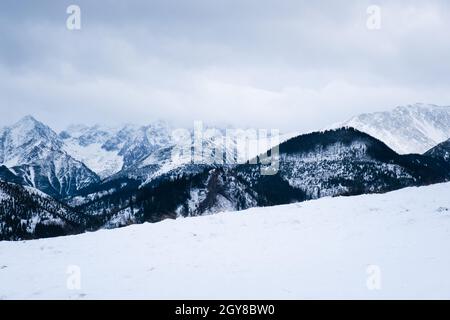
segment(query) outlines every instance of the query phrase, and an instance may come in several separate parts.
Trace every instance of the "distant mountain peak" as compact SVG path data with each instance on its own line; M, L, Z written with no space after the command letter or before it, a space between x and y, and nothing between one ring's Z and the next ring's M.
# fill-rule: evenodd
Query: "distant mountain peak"
M21 122L36 122L34 123L38 122L34 117L30 115L27 115L23 117L18 121Z
M31 115L27 115L23 117L11 126L11 128L20 128L27 129L31 130L37 127L44 127L49 129L50 131L51 129L41 122L37 120L32 116Z
M438 144L450 138L450 107L434 105L434 104L415 103L410 105L400 106L388 111L361 114L346 121L332 126L333 128L340 127L353 127L370 135L384 142L390 147L400 154L417 153L421 154Z
M10 169L18 178L23 180L25 185L33 186L49 194L56 196L64 196L77 189L98 181L98 177L82 163L74 159L63 150L64 143L56 133L50 128L37 120L31 116L25 116L13 125L4 129L0 137L0 165L3 165Z

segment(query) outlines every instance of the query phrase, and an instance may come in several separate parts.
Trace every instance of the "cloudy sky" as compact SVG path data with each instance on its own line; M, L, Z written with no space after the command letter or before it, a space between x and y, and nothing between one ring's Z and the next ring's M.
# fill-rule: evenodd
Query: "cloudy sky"
M28 113L58 130L76 122L114 124L127 122L146 123L156 119L167 119L181 126L190 126L195 119L220 125L227 124L287 130L308 130L320 128L362 112L389 109L396 106L420 102L450 105L450 4L448 0L412 1L372 1L232 0L136 0L60 1L2 0L0 4L0 125L10 124ZM67 6L77 4L81 9L81 30L67 30ZM373 31L367 27L369 5L378 5L381 10L381 28Z

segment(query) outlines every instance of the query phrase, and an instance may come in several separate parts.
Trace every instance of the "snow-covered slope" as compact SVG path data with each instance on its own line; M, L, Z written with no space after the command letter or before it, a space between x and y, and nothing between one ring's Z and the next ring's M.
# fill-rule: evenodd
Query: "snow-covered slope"
M170 141L170 130L167 123L161 121L157 121L145 126L140 126L127 125L120 127L112 128L108 128L97 125L91 127L82 125L73 125L58 135L64 140L64 150L74 158L84 163L102 178L106 178L118 172L123 169L131 166L154 151L168 146Z
M449 140L445 141L426 152L425 155L427 155L438 159L442 159L446 161L450 161L450 138Z
M418 188L409 188L387 194L337 198L326 198L298 204L252 209L246 211L166 221L154 224L136 225L119 229L66 237L22 242L0 242L0 298L7 299L22 298L29 299L52 298L73 299L118 298L251 299L352 298L384 299L401 298L450 298L450 198L450 183ZM78 270L80 277L80 289L76 287Z
M64 150L74 158L84 163L86 166L99 175L99 177L104 178L117 172L123 167L123 159L118 154L118 150L108 150L102 146L110 139L116 135L119 130L115 128L107 128L96 125L91 127L82 125L72 125L64 131L59 134L64 143L63 146Z
M53 199L46 194L34 188L6 182L0 180L0 240L18 240L78 233L85 229L85 219L82 214L76 212L67 206Z
M103 148L101 144L95 143L90 144L86 146L82 146L72 140L65 143L64 150L73 157L78 160L82 162L89 168L97 174L98 174L100 178L105 178L117 172L122 168L123 164L123 159L119 156L117 152L112 151L108 151Z
M362 114L342 123L336 124L331 127L335 128L345 126L353 127L361 131L365 132L382 141L394 150L400 154L417 153L421 154L440 143L450 138L450 107L422 104L413 104L415 105L399 106L391 111Z

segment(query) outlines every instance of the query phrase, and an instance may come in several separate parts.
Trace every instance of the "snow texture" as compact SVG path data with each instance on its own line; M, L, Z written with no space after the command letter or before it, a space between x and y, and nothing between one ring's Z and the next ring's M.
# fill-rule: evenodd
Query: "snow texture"
M132 298L229 299L268 299L351 298L383 299L404 298L450 298L450 196L450 183L418 188L409 188L385 194L320 199L299 204L250 209L245 211L164 221L156 224L133 225L125 228L65 237L18 242L0 242L0 298L7 299L23 298L28 299L54 298L69 299ZM71 266L80 267L80 290L67 289ZM374 270L379 271L378 286L369 286Z

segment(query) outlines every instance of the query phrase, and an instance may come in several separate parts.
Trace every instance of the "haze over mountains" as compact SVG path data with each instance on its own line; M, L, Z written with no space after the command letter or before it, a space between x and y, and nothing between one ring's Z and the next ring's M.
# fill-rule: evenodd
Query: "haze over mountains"
M173 160L172 156L171 125L163 122L155 122L145 126L127 125L115 128L96 126L73 125L58 134L44 124L29 116L0 131L0 174L2 194L0 213L0 239L15 240L68 234L103 228L112 228L148 221L155 222L167 218L192 216L303 201L328 196L351 195L385 192L410 186L426 185L450 180L450 167L448 143L442 142L450 138L450 107L417 104L410 106L397 108L390 112L361 115L343 123L344 128L306 134L281 136L279 143L279 157L272 159L279 162L279 170L273 175L262 175L265 164L233 163L192 163L191 158ZM237 147L236 143L224 149L224 156L233 157ZM424 150L423 155L398 152L399 148L403 150ZM215 147L216 140L204 139L203 145Z

